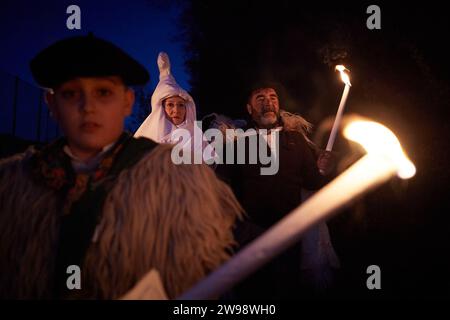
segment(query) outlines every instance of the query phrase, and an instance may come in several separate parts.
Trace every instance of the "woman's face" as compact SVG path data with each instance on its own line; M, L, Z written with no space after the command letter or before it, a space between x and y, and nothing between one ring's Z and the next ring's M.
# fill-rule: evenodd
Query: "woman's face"
M175 97L170 97L164 100L163 105L164 105L164 109L166 116L172 123L176 125L180 125L185 120L186 114L186 105L185 100L178 96L173 96Z

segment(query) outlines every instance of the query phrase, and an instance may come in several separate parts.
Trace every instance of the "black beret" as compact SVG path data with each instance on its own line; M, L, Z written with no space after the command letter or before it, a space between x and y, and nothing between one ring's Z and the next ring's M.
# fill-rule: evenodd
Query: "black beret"
M110 42L100 39L90 34L86 36L79 36L67 38L56 42L39 53L31 60L30 65L31 71L35 80L41 87L52 88L64 82L77 77L93 77L120 76L126 85L144 85L149 79L149 74L145 68L138 62L122 50Z

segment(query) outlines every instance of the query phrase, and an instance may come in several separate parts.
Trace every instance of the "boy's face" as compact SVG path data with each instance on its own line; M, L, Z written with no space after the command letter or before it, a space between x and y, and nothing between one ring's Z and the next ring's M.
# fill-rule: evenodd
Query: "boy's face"
M134 92L125 86L119 77L111 76L112 77L84 78L75 78L60 85L55 89L53 94L47 93L47 101L50 109L65 135L72 152L77 156L83 159L87 159L98 153L101 149L117 140L123 131L125 117L131 114L134 97Z

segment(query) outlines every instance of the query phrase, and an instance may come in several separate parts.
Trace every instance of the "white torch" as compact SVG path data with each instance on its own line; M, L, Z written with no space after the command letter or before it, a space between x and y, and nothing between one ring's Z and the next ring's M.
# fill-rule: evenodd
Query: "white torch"
M334 69L340 72L341 78L345 85L338 109L332 129L326 148L326 151L331 151L333 147L335 140L341 121L345 106L346 101L348 96L351 85L348 73L350 71L342 65L337 65Z
M241 250L230 260L206 277L177 299L209 299L218 297L280 253L299 240L306 231L321 222L326 220L353 201L396 175L403 179L408 179L415 175L415 167L405 154L395 135L386 127L378 123L363 119L358 119L350 122L344 129L344 136L348 139L360 143L368 153L335 179L316 193L263 234Z

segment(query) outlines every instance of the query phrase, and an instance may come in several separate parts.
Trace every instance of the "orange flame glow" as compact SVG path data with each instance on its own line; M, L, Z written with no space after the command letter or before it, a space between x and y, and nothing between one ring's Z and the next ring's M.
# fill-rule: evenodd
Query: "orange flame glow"
M335 70L340 72L341 78L344 83L349 86L351 86L349 75L348 76L349 70L342 65L337 65L335 68Z

